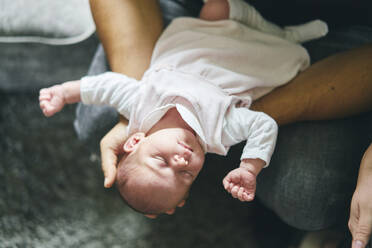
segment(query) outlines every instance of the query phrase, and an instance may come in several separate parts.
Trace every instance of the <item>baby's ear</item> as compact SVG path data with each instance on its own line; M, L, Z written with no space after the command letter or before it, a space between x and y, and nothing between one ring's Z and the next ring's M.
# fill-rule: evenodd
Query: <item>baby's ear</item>
M139 132L132 135L128 138L124 144L123 148L124 152L129 153L135 150L140 142L145 138L145 134Z

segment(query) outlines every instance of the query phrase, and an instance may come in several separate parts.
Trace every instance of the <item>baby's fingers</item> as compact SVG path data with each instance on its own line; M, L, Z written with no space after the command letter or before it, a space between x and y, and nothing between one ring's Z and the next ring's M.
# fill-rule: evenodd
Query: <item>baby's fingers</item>
M40 108L42 109L43 113L46 117L52 116L55 112L55 107L51 105L48 101L41 101L40 104Z
M254 193L249 193L251 194L245 193L244 192L243 197L244 201L252 201L253 200L255 196Z
M39 102L41 103L39 104L41 109L43 110L43 112L47 109L49 102L44 100Z
M245 201L243 196L245 192L243 187L240 187L240 188L237 194L239 200L241 201Z
M231 190L231 194L234 198L238 198L238 194L240 187L238 186L234 186Z
M223 185L226 191L228 191L230 194L231 188L230 187L230 183L228 179L226 178L224 178L223 181Z
M226 190L227 190L229 182L228 182L226 178L224 178L222 182L225 189Z
M235 185L231 182L230 181L226 176L223 180L223 183L225 190L229 192L230 194L231 192L231 191L234 186Z
M51 93L48 91L44 89L40 91L39 96L39 101L48 100L50 100L52 97Z
M243 202L248 201L252 201L254 198L254 193L247 193L243 187L241 187L238 192L237 195L239 200Z

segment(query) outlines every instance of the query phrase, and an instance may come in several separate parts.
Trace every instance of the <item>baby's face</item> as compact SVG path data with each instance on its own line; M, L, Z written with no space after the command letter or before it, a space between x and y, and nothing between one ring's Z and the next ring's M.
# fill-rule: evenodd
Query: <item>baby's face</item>
M174 186L179 186L183 185L190 186L201 170L204 160L204 153L200 145L195 136L190 131L180 128L169 128L160 130L144 138L140 143L137 152L137 162L152 172L155 176L174 184Z
M198 175L203 165L205 156L200 144L194 134L187 130L179 128L169 128L159 130L144 138L140 141L136 150L130 155L132 163L127 166L135 166L134 170L141 171L142 176L139 177L156 184L160 184L166 189L169 198L173 198L174 200L169 199L174 206L181 201Z

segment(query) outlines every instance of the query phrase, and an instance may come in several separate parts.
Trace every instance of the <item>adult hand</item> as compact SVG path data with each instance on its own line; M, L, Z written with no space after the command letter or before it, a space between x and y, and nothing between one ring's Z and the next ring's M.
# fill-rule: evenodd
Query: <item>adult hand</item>
M370 238L372 230L372 200L371 196L372 180L372 143L365 153L362 160L358 179L358 183L352 199L350 213L349 224L349 228L351 233L353 237L352 248L364 248L368 242Z
M110 188L115 181L118 158L124 153L123 146L127 138L127 129L128 121L123 118L121 118L119 123L106 134L102 139L100 143L101 156L102 162L102 169L105 177L104 182L104 188Z

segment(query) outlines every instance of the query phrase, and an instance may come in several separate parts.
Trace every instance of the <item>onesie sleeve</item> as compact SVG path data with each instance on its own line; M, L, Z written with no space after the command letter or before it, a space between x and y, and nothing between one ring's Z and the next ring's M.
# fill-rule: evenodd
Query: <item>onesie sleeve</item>
M107 72L96 76L89 76L81 78L81 84L80 88L81 92L81 98L83 103L86 104L105 105L103 104L109 105L117 109L119 113L129 119L131 109L138 93L139 83L137 80L126 76L122 74L111 72Z
M245 144L240 160L249 158L253 159L258 158L266 162L265 167L269 165L271 157L275 147L278 130L278 127L275 121L265 113L253 111L243 107L240 108L234 107L229 110L228 119L225 128L230 137L238 143L246 139L246 146Z

